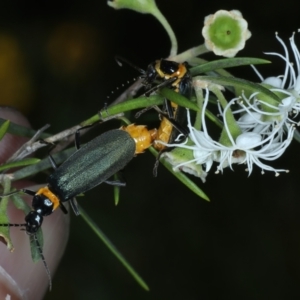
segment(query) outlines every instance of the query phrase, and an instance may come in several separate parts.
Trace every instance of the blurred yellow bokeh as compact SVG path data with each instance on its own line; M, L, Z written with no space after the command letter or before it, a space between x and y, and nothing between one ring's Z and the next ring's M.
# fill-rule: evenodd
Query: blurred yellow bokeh
M88 75L94 68L98 61L100 48L98 44L97 31L91 26L84 23L67 22L59 25L54 29L47 42L46 48L48 60L50 67L57 77L58 76L73 78L79 78L81 79Z
M29 73L26 69L25 58L18 41L14 36L6 33L0 33L0 106L11 106L26 114L31 108L33 104L33 96L32 81Z

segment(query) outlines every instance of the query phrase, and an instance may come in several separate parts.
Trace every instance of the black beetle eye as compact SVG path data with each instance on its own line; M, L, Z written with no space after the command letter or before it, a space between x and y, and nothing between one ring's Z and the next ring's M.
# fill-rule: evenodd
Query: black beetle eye
M26 227L26 232L29 234L35 234L39 228L40 228L43 222L43 216L37 212L36 211L32 211L25 217Z

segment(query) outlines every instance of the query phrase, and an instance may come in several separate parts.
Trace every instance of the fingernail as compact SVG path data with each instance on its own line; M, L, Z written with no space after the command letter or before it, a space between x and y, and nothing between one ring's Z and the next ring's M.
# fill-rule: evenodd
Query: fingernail
M30 125L27 119L22 113L15 109L11 107L6 107L0 106L0 117L6 119L8 119L15 123L23 126L30 127Z
M23 293L21 291L17 285L17 284L9 274L0 266L0 299L11 300L9 299L23 300L27 299L26 295Z

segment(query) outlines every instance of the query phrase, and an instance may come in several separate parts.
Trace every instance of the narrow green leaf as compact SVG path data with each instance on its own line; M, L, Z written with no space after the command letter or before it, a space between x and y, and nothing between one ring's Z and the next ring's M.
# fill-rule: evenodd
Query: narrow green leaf
M0 224L6 224L10 223L10 221L7 214L7 206L9 201L9 197L4 197L0 199ZM9 227L4 226L0 226L0 236L5 240L7 247L9 251L13 251L13 245L10 236L10 231ZM9 179L5 179L3 183L3 187L4 187L3 192L4 196L10 192L11 184Z
M209 76L199 76L198 79L201 80L208 81L217 84L225 86L232 86L237 89L246 91L252 93L261 93L266 97L268 97L273 100L277 102L281 102L280 101L279 97L268 89L259 84L253 82L238 78L232 77L225 77L217 76L219 77Z
M18 161L8 163L0 166L0 171L2 171L8 169L17 167L21 167L35 164L39 162L40 160L41 159L33 158L28 158Z
M26 201L24 201L20 194L15 194L12 196L13 202L16 208L21 210L23 211L25 216L31 211L31 209L29 205L28 205ZM38 262L41 258L39 251L33 237L29 237L30 241L30 242L31 255L33 262ZM39 242L41 246L42 249L43 247L43 236L41 228L40 228L36 234Z
M9 127L10 123L10 122L11 121L7 120L0 126L0 142L6 133Z
M130 111L136 109L147 107L155 105L159 105L163 104L163 99L161 96L157 95L153 95L148 97L144 96L137 98L128 100L123 102L107 108L108 115L113 115L122 112ZM101 114L102 113L106 111L107 110L102 110Z
M117 249L103 232L94 222L88 215L81 207L79 207L81 216L82 216L85 221L96 234L102 241L106 246L115 256L123 265L138 283L141 287L147 291L149 291L149 288L145 281L141 278L139 274L133 269L123 256Z
M197 105L193 102L182 95L168 88L161 88L163 89L159 90L159 94L163 96L169 100L179 105L180 106L185 107L191 109L195 111L199 111L199 109Z
M104 119L118 114L124 112L142 108L151 106L156 105L162 105L164 100L164 98L158 95L148 96L150 97L143 96L138 98L132 99L130 99L112 106L107 107L107 108L101 110L98 114L91 117L90 119L86 120L79 125L83 126L88 125Z
M192 191L201 198L207 201L210 201L209 197L191 180L183 173L181 172L175 172L173 169L172 165L165 160L166 159L161 159L160 161L171 173L185 185ZM149 150L156 158L158 154L158 152L152 147L150 147Z
M20 192L18 193L17 193L12 196L13 202L16 208L23 211L26 216L31 210L30 206L24 201L20 194L22 193Z
M34 236L30 236L30 246L32 261L35 263L41 260L41 256L39 250L35 241L33 237ZM41 248L42 252L43 252L44 239L43 238L42 228L39 228L36 234L37 238Z
M117 206L119 202L120 198L120 187L115 185L114 188L114 198L115 206ZM114 180L117 181L119 180L118 174L115 174L114 176Z
M246 65L256 64L266 64L271 63L270 61L262 59L257 58L243 57L234 57L236 58L231 58L216 60L202 64L198 66L190 68L190 71L193 76L213 71L220 69L224 69L234 67Z
M36 130L16 124L12 122L10 122L10 125L7 131L9 133L10 133L14 135L22 136L31 138L32 137L36 134ZM43 139L49 137L50 135L46 133L42 133L40 137L41 138ZM2 126L7 120L0 118L0 126Z
M114 199L115 205L116 207L119 203L120 199L120 187L116 186L114 186Z

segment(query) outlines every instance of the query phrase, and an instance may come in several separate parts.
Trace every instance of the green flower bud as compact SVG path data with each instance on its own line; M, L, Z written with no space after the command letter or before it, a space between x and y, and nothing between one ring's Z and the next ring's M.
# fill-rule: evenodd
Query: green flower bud
M202 34L205 39L205 45L207 49L213 51L214 54L226 57L234 57L236 53L244 48L246 40L251 37L251 32L247 29L248 25L247 21L243 18L241 13L237 10L228 11L220 10L213 15L207 16L204 21L204 26L202 30Z
M204 183L206 180L207 173L202 169L202 165L201 164L197 164L194 160L193 150L181 148L176 148L172 150L173 151L163 153L162 157L164 157L172 166L174 171L178 171L180 170L182 171L200 178Z

